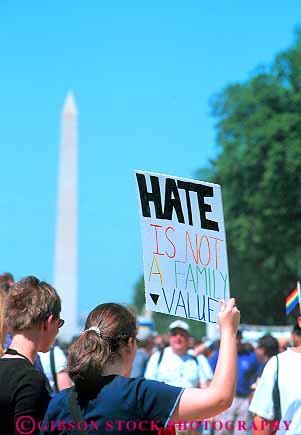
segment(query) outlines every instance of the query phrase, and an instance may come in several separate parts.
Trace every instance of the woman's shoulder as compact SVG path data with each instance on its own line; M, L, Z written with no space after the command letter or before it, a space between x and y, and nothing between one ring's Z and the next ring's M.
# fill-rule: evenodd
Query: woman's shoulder
M181 388L171 386L162 382L146 379L142 377L132 378L117 375L107 383L94 394L92 393L93 399L107 398L109 397L114 401L119 400L123 397L127 399L138 399L147 394L159 394L165 391L176 390L181 390ZM48 409L54 409L68 403L68 393L71 389L64 389L52 398ZM84 392L75 388L77 390L78 396L81 400L85 395L88 400L87 392Z
M123 378L117 381L124 384L123 391L127 394L131 394L139 400L144 400L148 397L163 396L166 394L179 394L182 388L172 386L163 382L155 380L146 379L142 377L132 378L124 378L120 377Z
M6 377L10 382L14 381L24 383L32 383L38 386L45 385L45 379L43 375L31 364L27 361L22 358L2 358L1 360L0 371L1 377Z
M135 378L116 375L100 389L98 394L98 398L107 398L114 401L123 400L129 403L134 403L137 401L143 400L147 397L162 394L166 391L170 392L170 389L177 389L176 387L172 387L169 385L159 381L146 379L143 377L137 377Z
M144 377L135 377L137 378L128 377L117 375L113 380L109 386L109 389L116 392L121 395L126 397L132 393L132 394L137 396L140 389L144 387L147 382Z

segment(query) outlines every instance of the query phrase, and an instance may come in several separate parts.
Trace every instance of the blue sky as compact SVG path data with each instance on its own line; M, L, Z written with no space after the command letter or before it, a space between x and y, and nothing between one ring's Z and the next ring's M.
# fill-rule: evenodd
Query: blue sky
M143 270L138 208L133 170L139 169L191 178L216 153L214 121L210 116L209 99L229 83L246 80L258 65L270 63L276 52L290 46L300 12L300 1L203 1L106 1L92 0L85 2L75 0L23 1L18 4L2 0L0 8L0 113L1 183L0 270L12 272L17 279L31 273L51 282L53 278L55 223L61 110L68 89L73 89L79 111L79 312L86 312L99 303L106 301L131 302L135 282Z

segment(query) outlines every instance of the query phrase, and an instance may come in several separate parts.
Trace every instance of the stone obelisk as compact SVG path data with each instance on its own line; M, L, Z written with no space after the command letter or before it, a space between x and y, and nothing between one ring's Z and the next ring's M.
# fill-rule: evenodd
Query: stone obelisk
M62 310L61 317L65 320L65 324L62 328L59 335L60 340L67 342L71 340L77 333L77 223L77 115L77 111L73 95L69 92L65 101L62 114L61 141L60 147L59 170L58 193L57 222L56 232L54 285L61 297L62 303Z

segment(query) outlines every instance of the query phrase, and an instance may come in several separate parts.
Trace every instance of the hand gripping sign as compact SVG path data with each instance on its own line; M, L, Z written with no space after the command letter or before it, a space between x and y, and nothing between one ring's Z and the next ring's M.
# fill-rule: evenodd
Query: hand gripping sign
M136 171L136 177L141 218L141 226L143 249L146 304L148 310L179 316L209 323L216 323L219 309L219 299L229 299L229 282L225 234L221 193L220 185L141 171Z

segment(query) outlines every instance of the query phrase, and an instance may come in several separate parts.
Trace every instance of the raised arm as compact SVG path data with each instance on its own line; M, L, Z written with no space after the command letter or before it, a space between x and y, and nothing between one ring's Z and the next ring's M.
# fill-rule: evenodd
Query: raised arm
M178 405L171 419L174 421L179 421L200 420L215 416L231 406L235 392L237 377L237 359L236 334L240 319L240 313L235 305L235 299L231 298L227 303L221 301L221 309L218 315L221 337L219 356L214 376L210 386L206 389L186 388L181 397Z

